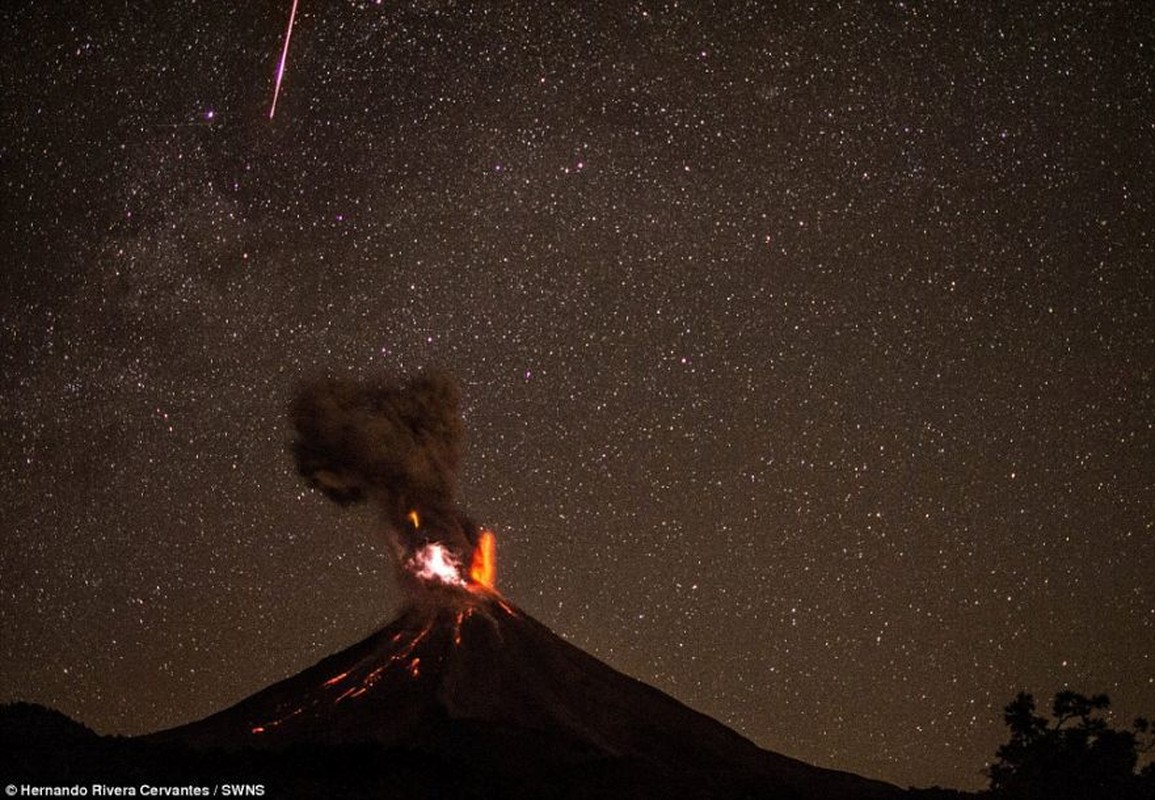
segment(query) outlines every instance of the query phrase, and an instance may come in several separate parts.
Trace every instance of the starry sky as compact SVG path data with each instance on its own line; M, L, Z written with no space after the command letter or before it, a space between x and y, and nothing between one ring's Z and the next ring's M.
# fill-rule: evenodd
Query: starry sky
M985 786L982 768L1004 736L1000 709L1022 688L1046 698L1063 687L1112 695L1118 725L1155 711L1155 511L1152 424L1155 19L1142 3L922 3L300 1L275 118L268 111L291 2L16 1L0 9L0 337L0 698L50 704L103 733L139 733L201 717L360 639L391 618L400 599L370 511L338 509L295 476L286 410L298 380L323 373L362 378L440 367L461 381L468 437L461 502L499 535L500 585L509 598L574 643L777 752L905 785Z

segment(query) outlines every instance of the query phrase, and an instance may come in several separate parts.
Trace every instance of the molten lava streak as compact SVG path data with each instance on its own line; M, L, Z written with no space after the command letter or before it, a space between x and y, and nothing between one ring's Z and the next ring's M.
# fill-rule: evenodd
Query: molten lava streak
M470 579L472 583L488 590L495 590L496 567L495 536L491 531L483 529L473 553L470 569Z

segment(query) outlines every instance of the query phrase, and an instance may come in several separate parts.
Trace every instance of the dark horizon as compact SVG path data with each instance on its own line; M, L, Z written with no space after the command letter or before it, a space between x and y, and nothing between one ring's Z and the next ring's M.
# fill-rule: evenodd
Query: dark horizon
M295 474L288 407L300 380L327 374L360 381L438 369L458 379L464 432L458 505L497 534L501 590L569 642L778 753L906 786L984 787L983 768L1005 736L1001 708L1020 691L1109 693L1114 723L1155 712L1155 507L1152 502L1153 178L1151 16L1137 3L993 9L911 3L544 4L300 2L273 119L269 114L291 6L288 0L156 8L140 3L18 0L0 8L0 208L0 409L0 703L21 699L56 708L102 732L143 733L203 715L347 646L390 618L401 598L373 512L337 509Z

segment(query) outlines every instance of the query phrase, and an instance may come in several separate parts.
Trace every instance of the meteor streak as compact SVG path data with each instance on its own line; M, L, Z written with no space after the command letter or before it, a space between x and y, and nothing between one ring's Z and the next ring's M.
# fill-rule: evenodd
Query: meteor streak
M298 0L293 0L289 20L284 39L283 48L276 73L275 82L275 86L269 114L270 120L274 117L289 50L291 37L298 5Z

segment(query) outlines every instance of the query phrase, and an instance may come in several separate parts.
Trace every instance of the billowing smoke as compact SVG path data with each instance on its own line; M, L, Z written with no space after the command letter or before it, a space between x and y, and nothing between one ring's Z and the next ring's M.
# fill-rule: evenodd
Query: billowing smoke
M330 379L303 385L291 405L291 415L297 436L292 447L299 471L313 485L338 503L347 504L372 500L395 512L398 523L416 505L442 509L452 505L463 434L459 413L459 393L453 381L441 375L421 375L403 384L367 383Z
M468 566L479 538L479 530L455 505L456 474L460 464L463 428L459 413L460 395L455 382L441 374L422 374L400 383L324 379L302 385L292 403L290 412L296 435L291 447L300 473L310 484L341 505L369 502L378 508L391 543L403 582L412 583L413 570L405 568L431 543L447 550L446 556Z

